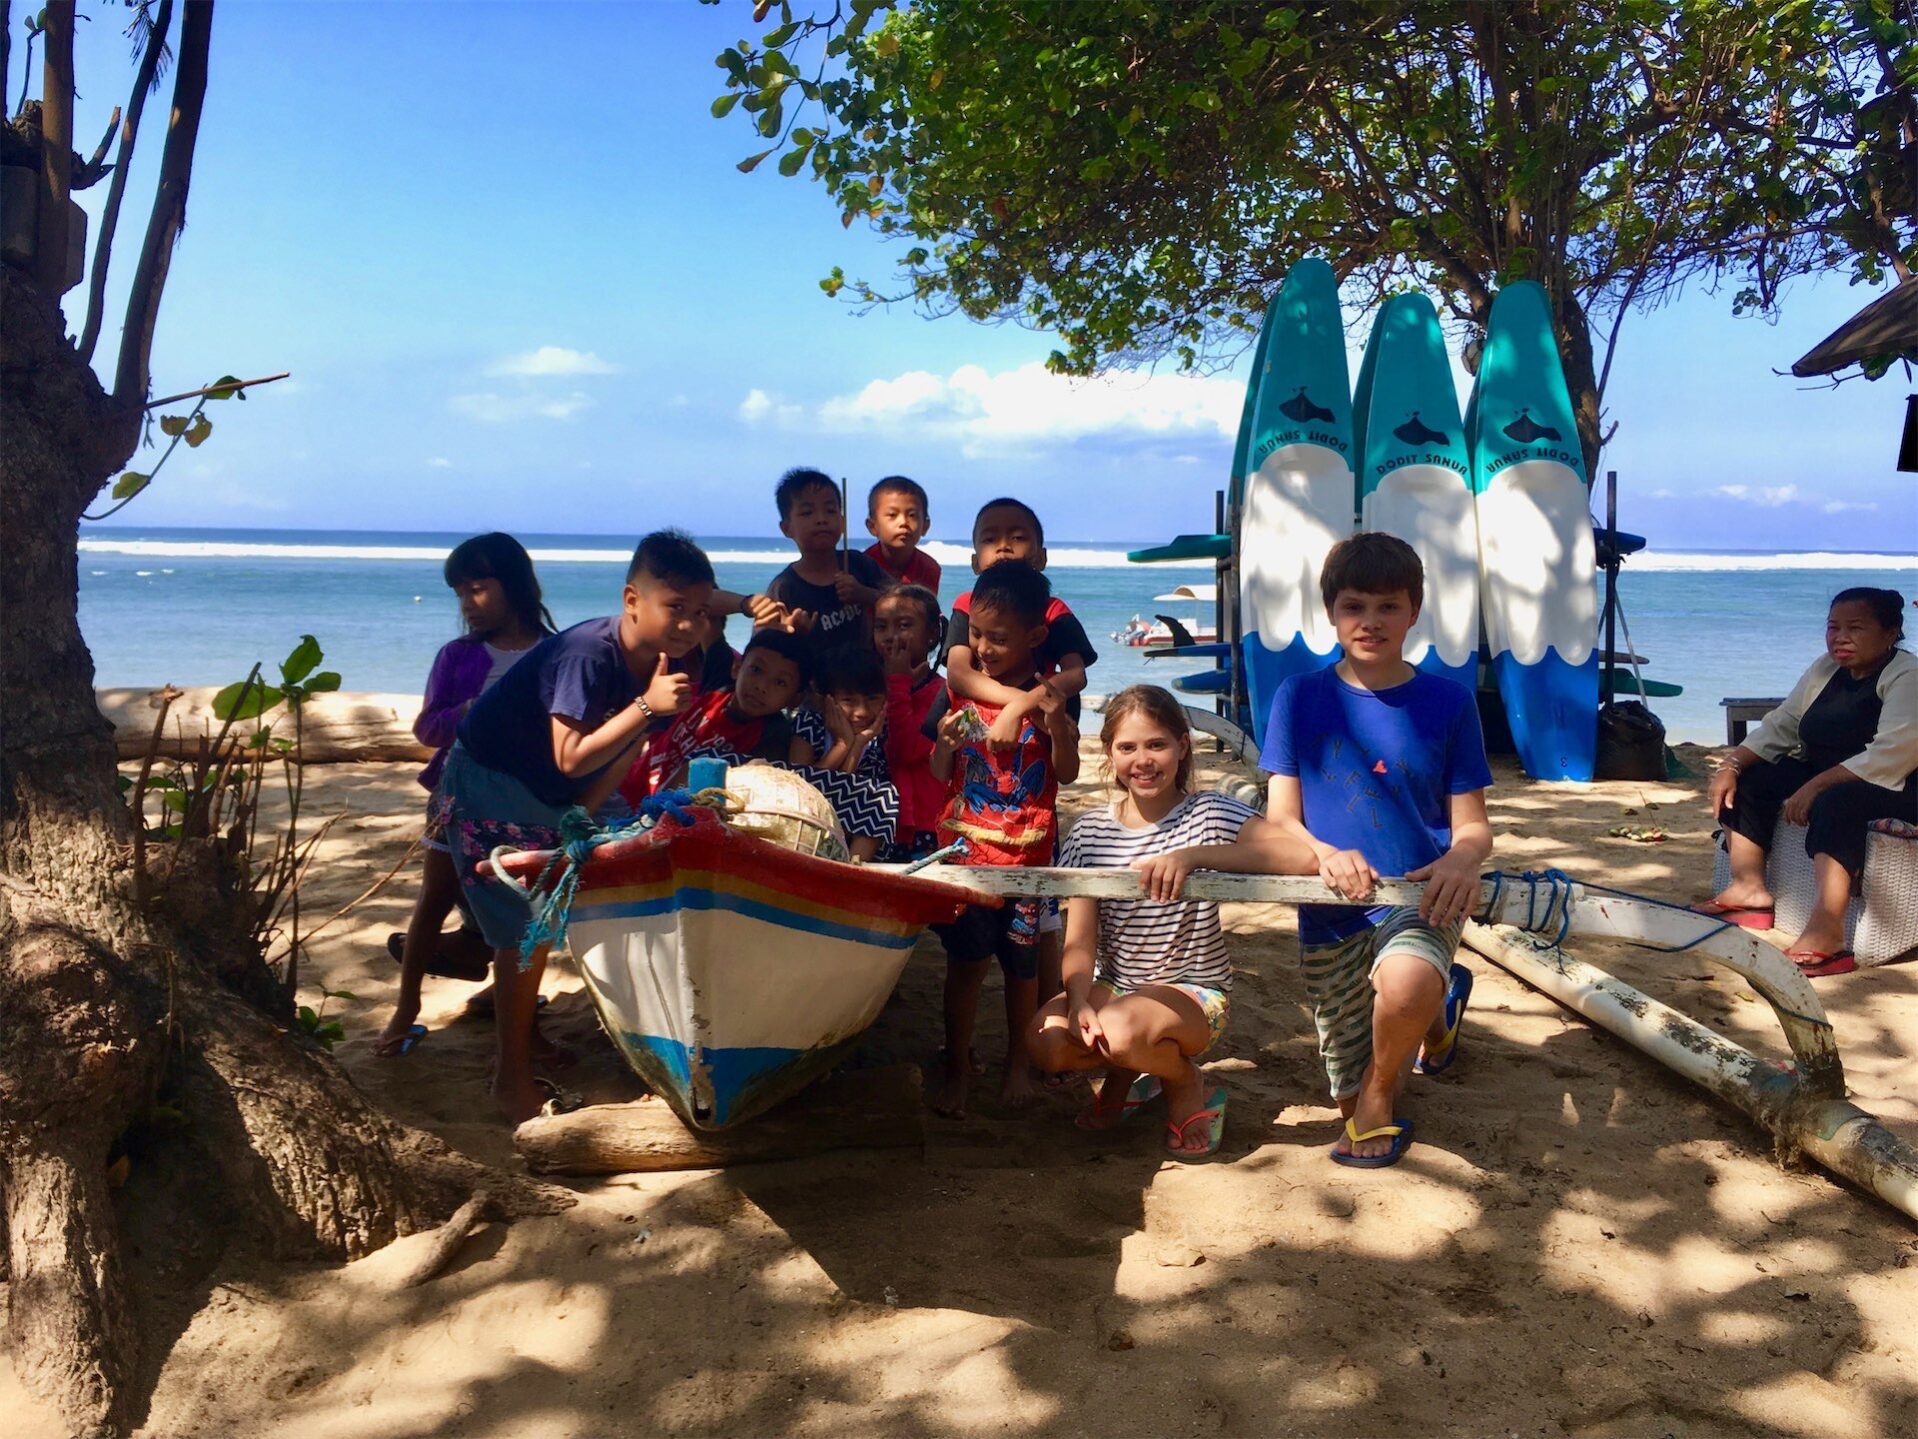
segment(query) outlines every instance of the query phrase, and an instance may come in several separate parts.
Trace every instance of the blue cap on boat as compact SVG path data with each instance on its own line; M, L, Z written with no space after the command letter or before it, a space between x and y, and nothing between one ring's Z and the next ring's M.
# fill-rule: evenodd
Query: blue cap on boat
M687 767L687 788L695 794L709 788L724 788L729 765L724 760L713 757L699 757L689 761Z

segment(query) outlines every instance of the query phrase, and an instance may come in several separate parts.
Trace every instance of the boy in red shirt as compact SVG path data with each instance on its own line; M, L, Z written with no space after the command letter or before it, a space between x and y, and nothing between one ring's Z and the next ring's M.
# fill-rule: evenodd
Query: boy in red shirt
M893 475L881 480L871 489L866 527L876 541L864 552L893 583L922 585L937 596L941 578L941 565L918 548L929 529L929 502L924 488L908 477Z
M794 729L784 710L798 697L807 680L807 654L803 640L777 628L755 631L740 660L737 674L725 686L702 693L664 729L651 734L619 786L619 794L632 805L670 785L688 760L699 755L720 755L735 763L755 758L786 760Z
M1077 731L1060 708L1022 713L1011 745L991 745L985 733L1004 711L989 701L959 702L941 722L929 763L932 776L947 783L948 799L940 827L947 838L964 837L969 850L955 862L963 865L1032 867L1050 865L1054 851L1057 787L1078 777ZM965 1112L976 1011L989 960L997 957L1004 976L1008 1047L1000 1098L1015 1103L1032 1093L1032 1075L1024 1038L1037 1008L1039 927L1044 901L1021 898L996 907L970 906L952 924L934 926L948 953L943 1074L932 1104L938 1112L960 1118ZM1011 694L1021 694L1036 678L1036 649L1046 641L1049 587L1041 572L1020 561L1001 561L982 572L974 593L971 637L983 674Z
M899 815L895 842L881 854L886 861L904 863L924 857L945 843L937 828L946 803L946 785L932 775L929 762L936 738L923 728L946 692L931 658L937 647L942 618L936 594L921 585L900 585L882 594L874 615L874 642L886 671L886 721L883 737L888 768L899 795Z

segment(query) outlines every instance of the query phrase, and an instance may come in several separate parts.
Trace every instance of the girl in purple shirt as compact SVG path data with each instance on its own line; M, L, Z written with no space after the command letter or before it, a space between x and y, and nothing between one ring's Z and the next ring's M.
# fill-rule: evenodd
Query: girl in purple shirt
M444 564L444 579L457 598L466 632L441 648L428 675L422 709L413 727L416 738L436 752L418 778L429 791L421 888L406 932L389 936L388 949L401 964L401 987L396 1007L375 1049L382 1058L405 1054L426 1030L417 1022L423 977L429 972L457 978L484 979L490 971L491 951L477 931L465 925L453 935L442 936L443 923L458 901L459 883L442 833L444 822L436 786L460 722L473 701L556 626L544 604L530 555L515 538L498 532L472 537L454 548Z

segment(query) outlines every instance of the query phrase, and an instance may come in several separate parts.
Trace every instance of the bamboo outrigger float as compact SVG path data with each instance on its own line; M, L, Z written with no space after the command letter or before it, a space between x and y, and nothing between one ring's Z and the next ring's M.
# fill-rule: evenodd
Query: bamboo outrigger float
M1715 917L1549 873L1534 875L1490 875L1482 882L1480 910L1466 930L1466 944L1510 973L1746 1113L1788 1145L1876 1195L1910 1218L1918 1219L1918 1152L1845 1097L1845 1080L1831 1025L1811 984L1778 949ZM1793 1054L1790 1064L1768 1061L1562 949L1574 937L1619 940L1661 951L1693 953L1744 978L1772 1008ZM919 874L1007 896L1137 898L1140 881L1127 870L934 868ZM1212 901L1297 904L1344 902L1315 877L1231 875L1199 871L1187 880L1185 895ZM1424 885L1386 879L1377 886L1374 904L1418 904Z

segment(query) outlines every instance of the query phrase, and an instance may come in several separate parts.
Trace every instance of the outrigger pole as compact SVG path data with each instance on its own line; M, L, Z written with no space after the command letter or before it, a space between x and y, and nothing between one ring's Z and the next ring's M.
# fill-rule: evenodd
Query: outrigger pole
M1467 945L1525 982L1743 1111L1792 1148L1868 1190L1907 1216L1918 1220L1918 1152L1845 1097L1844 1075L1830 1022L1808 980L1779 950L1721 919L1604 887L1582 884L1555 870L1541 874L1491 874L1482 882L1480 911L1464 933ZM1693 953L1740 976L1770 1004L1794 1056L1790 1063L1767 1061L1562 948L1573 936L1621 940L1660 951ZM1139 877L1127 870L931 866L919 875L1010 897L1135 899L1141 896ZM1222 902L1302 904L1348 903L1315 877L1224 874L1200 871L1187 878L1185 897ZM1417 905L1424 884L1381 880L1371 902L1386 905Z

